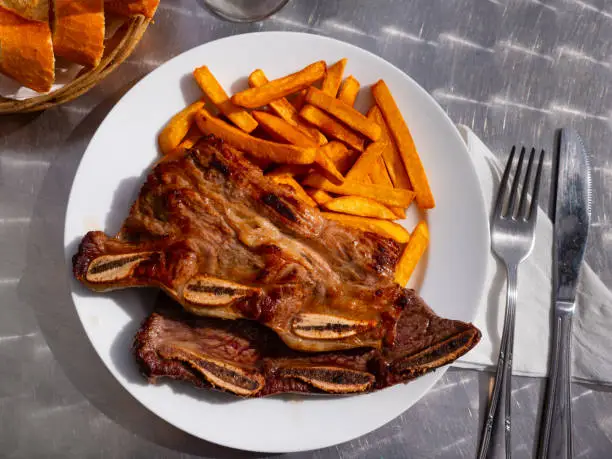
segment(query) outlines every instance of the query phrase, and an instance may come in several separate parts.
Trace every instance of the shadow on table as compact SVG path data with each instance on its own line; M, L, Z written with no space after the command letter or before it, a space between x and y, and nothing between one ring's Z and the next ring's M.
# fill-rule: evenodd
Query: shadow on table
M33 309L44 337L55 358L76 388L95 406L107 416L125 428L141 437L166 448L190 454L222 458L255 457L259 455L225 448L196 438L172 426L150 412L125 391L105 367L91 345L83 329L70 295L70 267L65 264L63 239L65 211L72 182L86 144L104 118L129 87L99 105L79 124L67 139L66 143L83 143L83 149L75 148L68 156L58 149L57 156L46 176L34 210L28 241L27 267L19 286L19 294ZM124 345L128 337L122 335L120 340ZM129 347L124 351L129 354Z

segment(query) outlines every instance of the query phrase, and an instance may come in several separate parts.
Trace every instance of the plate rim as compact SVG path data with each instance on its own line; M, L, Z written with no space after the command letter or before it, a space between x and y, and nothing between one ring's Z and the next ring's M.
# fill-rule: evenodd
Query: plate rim
M313 38L324 41L335 42L366 54L380 64L388 67L410 81L416 90L432 102L432 106L445 120L451 127L451 132L465 159L473 179L480 186L476 169L467 146L456 125L432 95L407 73L392 63L368 50L336 38L313 33L286 31L258 31L226 36L197 45L176 55L142 78L128 90L108 113L99 125L90 140L80 160L72 182L67 204L64 225L64 248L66 263L70 267L73 254L69 251L74 241L69 240L68 227L69 213L73 200L74 186L77 178L82 172L82 168L91 145L95 143L105 123L121 110L129 97L140 85L153 78L165 68L185 55L203 47L224 41L243 40L246 36L253 37L265 35L298 36L307 39ZM71 298L86 335L105 367L123 388L146 409L169 424L191 435L226 447L264 453L283 453L308 451L340 444L370 433L386 425L418 402L446 372L450 365L437 369L435 373L429 373L432 377L422 392L411 405L405 408L401 413L384 416L385 420L376 427L365 432L339 439L333 443L321 442L313 446L293 448L273 448L259 449L206 437L192 429L188 429L173 422L153 409L139 397L117 376L97 350L80 310L75 301L75 287L78 283L70 273ZM480 254L482 268L477 284L476 304L481 302L484 290L489 242L489 225L483 193L477 193L478 204L477 208L481 218L483 238ZM477 313L477 305L472 309L470 318L461 318L460 320L473 322Z

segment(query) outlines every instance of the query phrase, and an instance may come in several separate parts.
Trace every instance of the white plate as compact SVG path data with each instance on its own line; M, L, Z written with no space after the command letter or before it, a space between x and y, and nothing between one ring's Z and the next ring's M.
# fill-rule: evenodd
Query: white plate
M247 75L256 68L263 68L271 79L293 72L314 61L323 59L330 63L347 56L346 75L355 75L364 89L357 102L365 109L371 101L367 87L381 78L387 82L410 128L428 174L438 207L427 214L431 237L430 248L419 277L420 293L434 310L442 316L471 321L483 287L488 240L488 223L476 175L461 137L451 121L431 97L414 81L395 67L375 55L343 42L315 35L281 32L267 32L235 36L202 45L178 56L152 72L127 93L108 115L92 139L76 174L68 205L65 229L66 256L69 263L81 237L90 229L103 229L111 235L118 230L150 166L158 156L156 141L158 131L173 114L201 95L190 73L195 67L206 64L228 91L234 92L245 87ZM371 394L347 397L321 396L278 396L264 399L244 400L229 395L192 389L177 383L148 385L136 370L130 348L134 332L151 309L155 292L135 289L109 294L92 294L73 281L73 300L86 332L104 363L121 384L146 407L171 424L197 437L226 446L254 451L285 452L321 448L347 441L370 432L393 419L415 403L444 374L442 369L411 382ZM418 217L412 214L405 224L411 229Z

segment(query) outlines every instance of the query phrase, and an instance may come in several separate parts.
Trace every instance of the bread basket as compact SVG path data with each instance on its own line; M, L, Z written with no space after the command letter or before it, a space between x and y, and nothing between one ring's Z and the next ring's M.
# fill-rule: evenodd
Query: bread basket
M83 94L92 88L122 63L132 52L141 39L151 20L142 15L135 15L128 18L125 24L116 32L111 41L115 45L108 48L98 66L82 71L73 81L54 91L24 100L14 100L0 96L0 114L10 114L40 111L72 100Z

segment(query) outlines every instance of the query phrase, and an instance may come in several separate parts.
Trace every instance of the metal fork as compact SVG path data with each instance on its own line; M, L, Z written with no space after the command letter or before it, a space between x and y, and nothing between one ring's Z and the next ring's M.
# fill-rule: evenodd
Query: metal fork
M506 264L507 274L507 299L501 343L492 397L490 401L480 446L479 459L487 457L491 435L502 396L504 400L504 426L506 458L511 457L511 384L513 349L517 295L517 283L518 265L528 257L534 246L538 199L544 151L540 152L535 180L530 188L532 171L536 152L535 147L531 151L527 164L527 170L523 177L522 171L525 161L525 146L521 150L511 186L508 186L517 147L513 147L502 177L491 221L492 250ZM531 193L531 203L527 203Z

